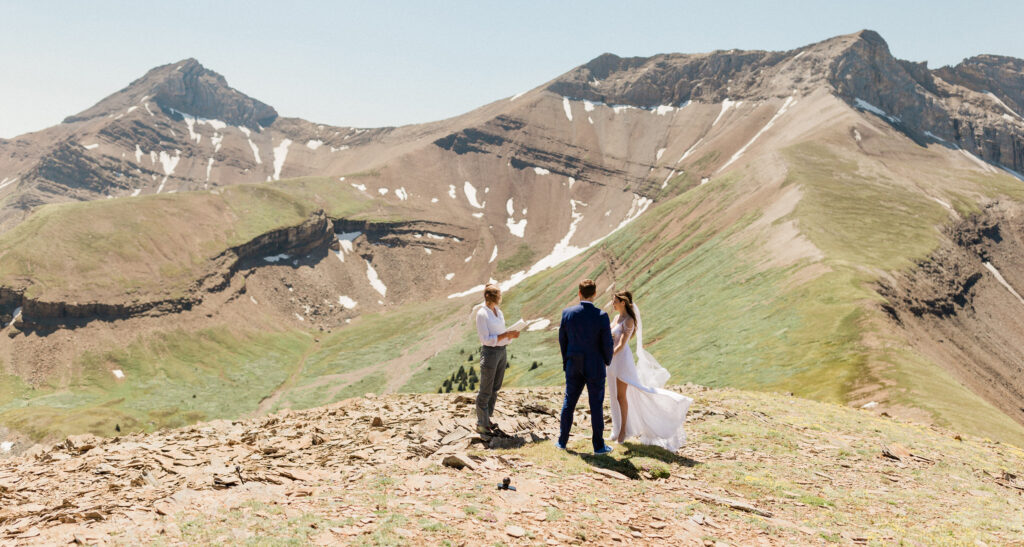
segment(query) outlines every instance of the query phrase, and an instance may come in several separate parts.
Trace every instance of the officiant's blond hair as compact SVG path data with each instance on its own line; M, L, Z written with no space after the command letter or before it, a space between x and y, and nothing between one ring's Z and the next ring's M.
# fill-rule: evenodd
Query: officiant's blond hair
M496 285L492 284L486 284L484 291L484 299L487 304L494 304L496 305L500 303L501 296L501 292L500 288Z

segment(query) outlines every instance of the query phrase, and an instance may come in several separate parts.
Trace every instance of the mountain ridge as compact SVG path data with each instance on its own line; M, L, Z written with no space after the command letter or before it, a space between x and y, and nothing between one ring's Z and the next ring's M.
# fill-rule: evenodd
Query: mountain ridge
M604 288L628 286L654 309L650 347L677 377L756 389L786 390L811 397L973 430L1011 441L1023 435L1012 397L977 387L989 377L1001 383L1014 368L1004 354L992 355L998 365L982 371L958 367L947 352L933 352L945 327L927 323L921 337L893 293L880 294L879 280L896 280L948 243L944 227L981 213L990 200L1024 200L1011 160L1021 124L987 94L931 77L923 65L898 61L877 34L861 32L785 52L727 52L641 59L593 84L585 66L523 93L442 122L382 129L337 128L285 117L257 130L216 120L145 107L50 129L56 149L30 177L0 169L2 205L81 200L9 217L13 229L0 235L0 354L11 396L0 402L0 421L45 436L82 428L106 435L114 422L133 431L281 409L315 406L367 391L432 391L475 351L471 335L458 322L486 281L500 282L509 292L507 314L540 320L518 343L531 368L516 366L507 375L513 386L557 383L557 354L549 330L579 277L594 276ZM998 301L1005 288L983 264L971 262L971 271L983 276L952 309L969 346L984 350L985 314L1013 313ZM268 234L296 232L320 209L332 233L297 252L284 237L267 246L254 245ZM217 277L217 291L188 292L203 285L203 267L232 247L251 244L259 251ZM194 306L91 320L59 310L120 309L169 298L193 302ZM1021 285L1012 268L1016 239L1008 236L991 264L1011 287ZM238 393L231 401L188 399L195 380ZM593 99L554 92L569 84L590 90ZM910 308L931 279L908 285ZM996 220L1008 234L1020 228L1007 217ZM444 327L422 331L424 313ZM65 395L76 402L57 408L52 402ZM611 92L638 100L623 105ZM902 323L883 310L887 301Z

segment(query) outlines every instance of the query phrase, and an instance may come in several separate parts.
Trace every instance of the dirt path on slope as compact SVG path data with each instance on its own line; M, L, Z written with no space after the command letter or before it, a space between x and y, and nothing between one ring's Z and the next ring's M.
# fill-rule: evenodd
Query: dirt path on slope
M427 366L428 360L439 354L441 350L448 347L459 334L469 328L461 319L462 313L455 316L448 319L448 324L441 329L434 332L431 336L408 349L399 357L384 364L389 378L382 393L395 393L411 380L413 376Z
M256 417L268 414L273 407L285 392L293 386L301 374L304 370L307 358L315 348L319 346L319 342L312 342L301 355L298 361L289 375L273 392L261 400L257 408L249 417Z
M449 346L466 327L459 319L460 314L448 319L446 325L426 338L417 342L414 346L403 351L401 355L393 359L345 373L319 376L311 383L301 388L305 390L314 389L331 384L323 400L332 402L339 392L372 374L384 370L389 378L381 393L393 393L398 391L426 366L429 360ZM249 417L255 417L268 414L284 394L294 387L305 368L306 360L318 345L314 343L306 349L289 375L272 393L261 400L257 408Z

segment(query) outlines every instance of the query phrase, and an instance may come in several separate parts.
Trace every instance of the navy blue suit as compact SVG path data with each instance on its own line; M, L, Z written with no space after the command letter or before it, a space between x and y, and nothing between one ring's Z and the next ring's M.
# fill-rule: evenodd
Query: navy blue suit
M608 314L586 301L563 310L559 333L559 340L566 380L565 397L561 413L559 441L564 447L568 441L576 405L584 387L587 388L592 421L594 451L604 448L603 431L604 427L603 404L606 376L606 367L610 364L613 354L613 343Z

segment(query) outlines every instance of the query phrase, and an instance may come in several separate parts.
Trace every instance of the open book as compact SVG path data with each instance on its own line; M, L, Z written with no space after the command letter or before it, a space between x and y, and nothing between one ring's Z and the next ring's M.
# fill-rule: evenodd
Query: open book
M521 331L525 330L528 325L528 323L522 318L506 330L511 331Z

